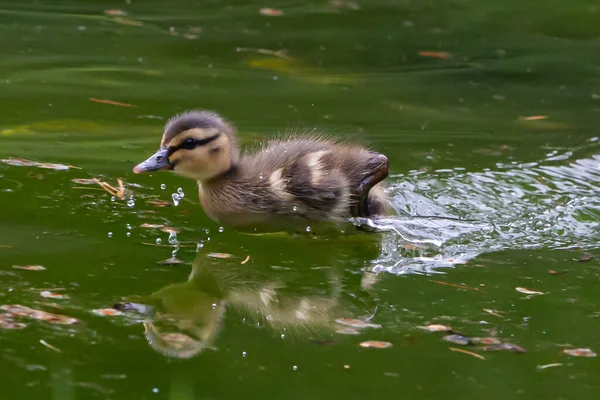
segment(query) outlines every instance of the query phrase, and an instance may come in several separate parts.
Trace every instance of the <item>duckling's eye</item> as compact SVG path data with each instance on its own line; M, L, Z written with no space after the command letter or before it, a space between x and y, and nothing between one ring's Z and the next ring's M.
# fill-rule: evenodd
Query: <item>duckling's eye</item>
M197 144L196 140L192 138L188 138L182 143L181 143L179 147L183 149L187 149L190 150L195 148Z

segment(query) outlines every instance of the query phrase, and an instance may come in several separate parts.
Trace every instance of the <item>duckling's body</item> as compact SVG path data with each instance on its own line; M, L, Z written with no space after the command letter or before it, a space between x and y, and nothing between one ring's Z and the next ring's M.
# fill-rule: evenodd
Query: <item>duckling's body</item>
M303 134L295 137L286 137L268 142L257 151L239 156L232 127L216 114L207 112L190 112L174 118L167 124L159 152L133 170L138 173L162 169L171 169L180 174L198 180L199 186L200 202L206 214L218 223L244 231L266 231L289 230L299 226L303 229L315 223L340 223L352 217L391 214L391 208L382 188L378 183L388 175L387 157L355 144L342 143L320 136Z

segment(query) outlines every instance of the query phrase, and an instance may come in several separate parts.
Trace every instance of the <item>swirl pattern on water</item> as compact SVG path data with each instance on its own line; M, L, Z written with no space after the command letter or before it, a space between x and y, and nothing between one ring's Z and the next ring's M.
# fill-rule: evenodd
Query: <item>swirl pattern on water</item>
M494 170L486 169L480 172L466 172L462 169L452 170L439 170L433 173L413 172L392 177L391 195L399 216L375 221L363 221L375 228L391 232L384 235L381 256L373 262L373 270L390 272L395 274L416 273L439 273L438 268L464 263L480 254L508 249L535 249L598 248L600 241L600 155L569 161L573 154L570 150L560 154L554 150L542 162L499 164Z

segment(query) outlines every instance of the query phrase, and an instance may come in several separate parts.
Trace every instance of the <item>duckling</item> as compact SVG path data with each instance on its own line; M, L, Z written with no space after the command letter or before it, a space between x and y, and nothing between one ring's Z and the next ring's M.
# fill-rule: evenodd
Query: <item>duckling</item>
M388 160L386 156L369 150L359 145L339 142L322 135L302 134L271 140L255 152L240 154L235 128L219 114L209 111L188 111L173 117L166 123L159 150L153 155L133 168L135 174L164 170L198 181L200 202L206 215L216 222L241 231L268 232L287 230L293 225L304 226L320 222L338 224L353 217L367 217L391 215L392 209L380 182L388 176Z

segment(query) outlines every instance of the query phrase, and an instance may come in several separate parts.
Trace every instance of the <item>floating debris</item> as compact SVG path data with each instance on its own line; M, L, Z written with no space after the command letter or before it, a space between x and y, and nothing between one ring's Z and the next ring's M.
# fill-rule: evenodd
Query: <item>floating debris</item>
M392 347L392 343L383 341L365 341L360 343L360 346L366 348L380 348L380 349Z
M67 295L60 294L51 292L51 291L46 290L41 292L40 293L40 294L42 297L55 299L69 299L69 296Z
M242 265L247 263L249 261L250 257L249 254L241 263Z
M233 255L226 253L207 253L206 256L209 257L214 258L225 259L233 257Z
M448 326L439 324L431 324L433 325L423 326L417 326L417 328L425 330L432 332L448 332L452 331L452 328Z
M348 335L357 335L361 333L359 330L351 327L345 326L344 326L336 329L335 333L339 334Z
M137 108L137 106L131 104L118 102L106 99L89 98L90 101L93 102L97 103L113 105L117 106L126 107Z
M439 284L453 287L470 290L481 292L483 292L481 289L470 287L464 285L454 284L446 282L434 280L432 280L430 281Z
M42 163L30 160L23 159L19 158L11 158L5 159L0 159L0 162L13 166L25 166L42 168L46 169L61 170L68 170L71 168L79 168L70 165L58 164L46 163Z
M285 53L284 50L271 50L260 48L249 48L237 47L236 50L238 52L248 52L266 55L269 55L281 58L287 60L292 60L292 58Z
M72 182L79 184L87 185L91 185L96 184L96 180L95 179L79 178L75 178L77 179L72 179Z
M163 265L175 265L184 263L185 262L175 257L171 257L171 258L160 261L157 261L156 264Z
M546 115L538 115L534 116L524 116L519 118L520 120L527 121L531 121L544 120L548 118L548 116Z
M331 6L337 9L340 8L344 8L352 10L360 10L360 5L352 1L340 0L331 0L329 3Z
M502 344L502 343L499 339L492 337L486 337L482 338L476 337L472 337L471 340L474 344L493 345L498 344Z
M484 357L479 354L469 351L457 348L450 347L449 350L453 351L454 352L458 352L472 356L480 359L485 360L485 357Z
M260 14L266 16L281 16L283 13L283 11L279 9L269 8L261 8L259 11Z
M46 347L56 352L61 353L62 351L58 348L48 343L44 340L40 340L39 342Z
M117 179L119 187L118 188L114 187L106 182L101 181L97 178L93 178L93 181L110 194L121 199L123 199L125 195L125 188L122 179Z
M493 315L502 318L504 318L504 316L500 314L496 311L491 309L487 309L485 308L482 310L491 315Z
M576 348L574 349L564 349L563 352L568 355L576 357L595 357L598 355L590 349L588 348Z
M164 225L160 224L154 224L144 223L140 225L141 228L154 229L161 229L165 227Z
M521 287L517 287L516 290L521 293L530 295L534 295L545 294L542 292L536 291Z
M556 367L564 365L561 363L552 363L550 364L542 365L538 365L536 368L536 369L541 370L548 368Z
M172 206L172 203L168 201L160 200L147 200L146 203L152 205L159 207L165 207Z
M419 50L418 55L422 57L429 57L433 58L446 59L451 58L450 54L446 52L428 51L420 51Z
M562 275L566 273L568 271L561 271L551 270L552 269L548 270L548 274L553 275Z
M472 345L473 343L469 337L457 334L450 334L452 335L447 335L442 338L443 340L459 345Z
M591 260L595 257L591 254L588 253L584 254L576 259L573 260L575 261L582 262L586 262Z
M143 26L143 22L135 20L125 18L121 17L114 17L113 21L123 25L136 26ZM126 106L134 107L136 106L127 105ZM117 105L123 105L121 104L114 104Z
M334 321L337 323L354 328L360 329L367 328L373 328L377 329L382 327L382 325L378 324L373 324L359 319L345 318L339 318Z
M120 311L112 308L106 308L102 309L98 309L92 310L93 313L97 315L104 316L118 316L124 314Z
M46 270L46 268L42 266L38 265L27 265L25 266L13 265L12 268L17 269L25 270L36 271Z
M108 10L104 10L104 13L109 16L119 16L124 17L122 16L127 16L127 12L117 9L106 9Z
M26 328L27 326L26 324L19 322L14 322L12 319L12 315L8 314L0 314L0 329L18 330Z
M178 229L180 228L168 227L165 226L160 229L162 232L169 233L178 233L182 230Z
M4 305L0 306L0 308L15 316L20 316L55 324L66 325L74 324L78 323L78 320L74 318L62 315L56 314L34 309L25 306L14 304L16 305Z
M483 347L482 350L487 351L511 351L513 352L522 353L526 352L526 350L516 345L509 343L496 343L491 345Z

